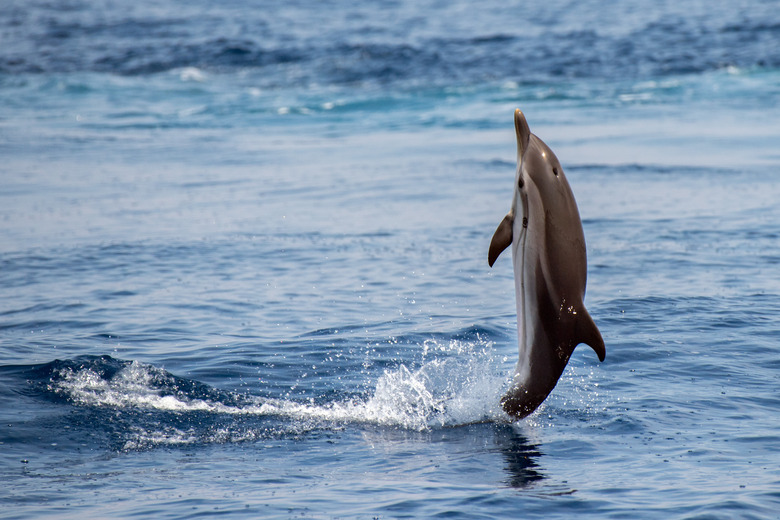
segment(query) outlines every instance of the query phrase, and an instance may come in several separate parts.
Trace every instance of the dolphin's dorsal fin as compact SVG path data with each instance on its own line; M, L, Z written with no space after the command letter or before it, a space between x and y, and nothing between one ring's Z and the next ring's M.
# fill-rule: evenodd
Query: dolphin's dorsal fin
M500 254L512 243L513 231L513 226L514 216L510 213L505 216L498 226L493 236L489 247L488 258L489 265L492 266Z
M592 318L583 306L578 311L577 315L576 334L575 338L578 343L583 343L589 345L596 353L600 361L604 361L606 353L603 339L600 332Z

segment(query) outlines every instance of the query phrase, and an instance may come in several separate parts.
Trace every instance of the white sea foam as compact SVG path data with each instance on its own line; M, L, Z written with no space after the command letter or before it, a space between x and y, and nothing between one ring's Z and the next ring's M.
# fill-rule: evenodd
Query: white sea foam
M189 81L196 82L204 82L207 78L206 74L200 69L196 67L184 67L177 70L180 80L185 82Z
M229 415L275 416L285 418L300 426L310 427L335 423L341 425L353 423L371 424L421 430L497 419L502 417L499 401L507 376L498 372L490 345L476 345L470 342L452 341L445 345L435 344L436 356L413 369L404 364L385 371L377 380L367 398L324 403L300 402L294 400L254 398L237 405L196 397L174 390L175 379L162 369L134 361L109 378L105 378L91 368L63 369L49 388L83 406L154 410L184 413L201 412ZM198 437L189 432L172 430L139 434L136 441L141 444L174 444L191 442Z

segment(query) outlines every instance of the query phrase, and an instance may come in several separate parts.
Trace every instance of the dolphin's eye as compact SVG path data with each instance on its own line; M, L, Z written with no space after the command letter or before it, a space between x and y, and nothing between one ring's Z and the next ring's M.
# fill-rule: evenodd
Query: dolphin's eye
M520 176L518 180L518 186L521 190L524 186L524 182L522 176Z
M554 167L553 170L554 175L556 176L560 175L559 174L557 167Z

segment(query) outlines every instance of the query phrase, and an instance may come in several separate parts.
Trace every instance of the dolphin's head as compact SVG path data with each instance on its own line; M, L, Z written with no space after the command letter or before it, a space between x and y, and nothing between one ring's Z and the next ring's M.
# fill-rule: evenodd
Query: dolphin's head
M514 116L517 144L517 157L516 192L528 192L532 190L538 193L539 202L546 206L556 208L556 214L563 213L567 218L574 219L579 223L579 216L572 192L558 158L554 153L544 142L531 132L525 117L520 109L516 109Z

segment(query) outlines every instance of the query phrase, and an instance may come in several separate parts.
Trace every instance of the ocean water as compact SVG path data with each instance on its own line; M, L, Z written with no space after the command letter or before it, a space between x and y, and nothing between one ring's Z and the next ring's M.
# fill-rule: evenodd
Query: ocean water
M775 1L612 3L598 1L494 2L384 0L356 5L350 2L3 0L0 26L0 518L777 518L780 507L780 43L780 12ZM488 267L486 250L495 227L509 208L515 169L514 108L560 158L579 204L589 254L587 304L606 341L607 357L601 364L587 346L577 349L555 390L535 414L514 423L499 405L517 360L514 290L509 256Z

